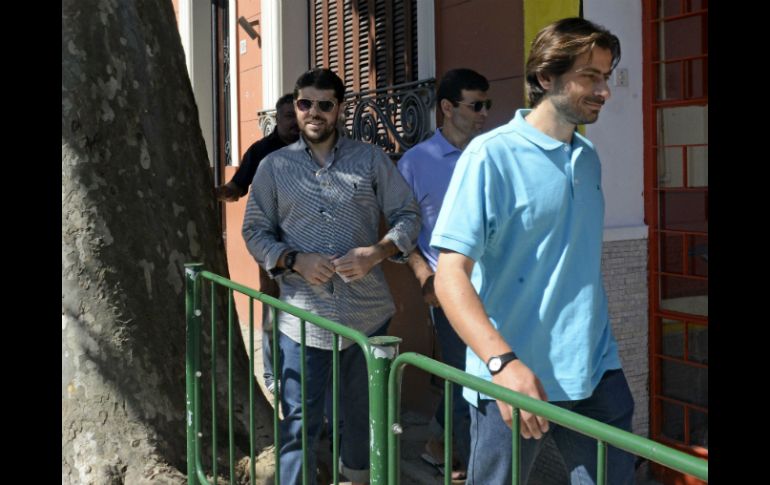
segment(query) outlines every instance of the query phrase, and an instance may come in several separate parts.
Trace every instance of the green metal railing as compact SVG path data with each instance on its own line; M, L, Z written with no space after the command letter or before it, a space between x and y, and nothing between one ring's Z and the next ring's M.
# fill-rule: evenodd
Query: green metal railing
M301 378L302 412L305 416L305 344L306 322L333 332L332 423L332 466L334 483L339 484L338 461L339 457L338 403L339 387L339 337L347 338L362 348L367 364L369 391L370 439L370 480L373 485L386 484L387 460L386 446L387 380L391 362L397 353L399 338L387 336L371 337L340 324L287 304L267 295L202 269L202 264L186 264L186 314L187 322L186 385L188 482L193 485L210 483L205 473L201 455L203 434L201 428L201 379L203 375L200 361L203 312L201 306L204 280L210 282L211 298L211 357L212 455L211 474L216 485L217 481L216 353L217 338L215 286L226 288L228 293L228 312L227 317L228 401L229 477L235 477L235 456L233 414L233 376L232 372L234 315L233 306L233 293L238 292L249 297L249 360L252 370L254 365L253 306L254 299L269 306L273 325L273 366L276 383L280 382L280 369L276 347L278 340L278 310L297 316L301 323ZM251 483L254 484L255 474L254 423L254 378L249 378L250 471ZM276 385L274 404L275 483L280 483L279 438L279 398L280 386ZM307 433L304 421L302 427L302 446L304 456L308 453ZM307 460L303 460L303 485L308 479Z
M210 484L205 472L201 455L203 435L201 427L201 335L203 324L202 300L204 281L210 282L211 332L211 438L212 460L210 472L217 484L216 348L217 342L216 286L227 289L227 373L229 473L231 478L235 476L233 405L233 332L234 324L233 293L238 292L249 297L249 362L252 370L254 364L253 305L254 299L270 307L273 339L273 367L276 383L280 382L279 354L276 350L278 339L278 310L297 316L301 323L301 376L302 412L305 416L305 329L307 322L333 332L332 421L332 466L334 483L339 484L339 450L338 409L339 383L339 337L346 338L360 346L366 358L369 388L370 456L370 484L375 485L398 485L400 476L400 389L404 367L411 365L445 380L445 463L452 463L452 389L454 385L464 386L510 404L513 408L512 437L512 469L513 483L518 485L520 472L518 456L520 410L530 412L597 440L597 485L606 484L607 445L613 446L662 465L708 481L708 462L653 441L613 427L542 401L536 400L466 373L455 368L416 353L405 353L397 357L399 338L384 336L367 338L364 334L296 307L212 273L202 270L202 264L186 264L186 309L187 323L186 384L188 481L191 485ZM249 379L249 435L251 484L255 479L254 377ZM275 461L275 483L280 483L279 436L279 414L280 386L276 384L276 392L273 398ZM308 453L307 432L303 421L302 434L303 455ZM306 458L303 462L303 485L310 476ZM446 483L452 483L448 466L444 474Z
M597 485L606 485L607 444L708 482L708 462L648 439L583 416L543 401L537 400L461 371L453 367L419 354L408 352L398 356L392 363L388 386L389 397L388 406L388 476L390 485L398 485L400 456L399 436L403 430L399 423L401 380L405 366L410 365L445 379L445 432L444 436L445 450L444 463L452 464L452 417L452 385L459 385L470 388L511 405L513 409L512 434L512 484L518 485L520 473L519 462L519 430L520 409L543 417L550 421L597 440ZM448 466L444 474L446 485L452 482Z

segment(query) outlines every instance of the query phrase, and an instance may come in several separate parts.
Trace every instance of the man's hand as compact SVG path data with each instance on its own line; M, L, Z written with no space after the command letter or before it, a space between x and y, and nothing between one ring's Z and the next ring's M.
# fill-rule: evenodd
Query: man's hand
M421 284L423 298L426 304L430 305L437 308L440 308L440 303L435 293L434 284L435 274L430 274Z
M517 359L510 363L500 372L492 377L492 382L536 399L547 401L547 396L538 378L527 366ZM548 430L549 426L546 419L521 410L520 417L520 435L526 439L541 439ZM504 402L497 401L503 420L509 428L512 424L512 406Z
M335 256L316 253L298 253L295 262L293 269L298 273L309 283L313 285L321 284L326 282L333 276L335 269L332 260Z
M245 192L237 185L231 181L223 185L219 186L215 188L215 195L218 200L228 202L234 202L238 200Z
M362 278L377 264L378 264L386 257L381 249L375 245L373 246L353 248L343 256L332 261L335 269L340 275L346 278L348 282Z

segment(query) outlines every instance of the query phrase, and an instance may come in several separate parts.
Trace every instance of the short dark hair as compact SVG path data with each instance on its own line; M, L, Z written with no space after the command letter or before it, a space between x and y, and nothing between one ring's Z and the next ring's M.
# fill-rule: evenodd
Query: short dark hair
M345 93L345 87L343 82L332 70L325 68L314 68L302 74L297 81L293 92L293 96L296 100L300 89L310 86L322 90L333 89L335 93L335 97L341 106Z
M294 97L295 96L291 93L287 93L280 97L276 102L275 107L276 111L280 110L281 107L286 104L290 104L293 103Z
M448 99L453 105L462 100L462 89L469 90L477 90L485 92L489 89L489 84L486 78L475 71L465 68L458 68L447 71L441 79L437 91L437 98L436 103L440 105L441 99Z
M559 77L571 69L577 57L597 47L608 49L612 56L611 70L615 68L620 60L621 53L619 39L603 27L582 18L573 17L560 20L552 23L539 31L532 43L530 55L526 65L525 75L527 84L527 92L531 107L535 107L542 99L546 93L537 78L538 74L550 77Z

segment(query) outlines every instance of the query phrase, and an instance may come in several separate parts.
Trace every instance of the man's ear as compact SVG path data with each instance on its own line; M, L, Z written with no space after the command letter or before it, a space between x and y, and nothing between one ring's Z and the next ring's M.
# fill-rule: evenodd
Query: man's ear
M440 105L441 110L444 117L451 117L452 110L454 106L453 103L446 98L445 98L441 100Z
M553 84L551 80L551 76L539 72L536 74L537 78L537 79L541 86L545 91L550 91L552 88Z

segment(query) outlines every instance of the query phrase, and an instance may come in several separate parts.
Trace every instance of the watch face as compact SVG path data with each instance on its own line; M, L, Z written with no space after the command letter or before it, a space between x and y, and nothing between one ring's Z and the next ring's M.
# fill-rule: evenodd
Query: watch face
M291 252L286 256L285 265L287 269L292 270L295 263L296 256L296 252Z
M488 367L491 372L495 372L501 369L501 359L498 357L494 357L490 359Z

